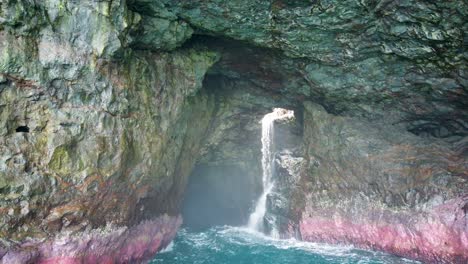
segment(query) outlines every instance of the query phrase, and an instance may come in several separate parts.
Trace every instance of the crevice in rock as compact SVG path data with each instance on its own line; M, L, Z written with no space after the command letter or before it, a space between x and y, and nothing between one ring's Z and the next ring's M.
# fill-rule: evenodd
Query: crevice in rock
M464 121L462 116L453 116L452 118L448 118L444 117L440 118L423 118L409 122L408 127L408 131L416 135L424 137L432 137L444 139L449 142L456 142L462 139L468 135L468 124Z
M30 128L27 126L19 126L14 130L18 133L28 133L30 132Z

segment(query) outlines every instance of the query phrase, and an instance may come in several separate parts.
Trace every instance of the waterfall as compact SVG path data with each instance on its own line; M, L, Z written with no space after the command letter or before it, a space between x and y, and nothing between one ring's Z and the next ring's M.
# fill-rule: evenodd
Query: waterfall
M268 196L272 191L274 187L273 174L273 154L274 122L279 119L288 119L294 117L294 112L280 108L275 108L272 112L265 115L261 121L262 127L262 135L261 139L262 145L262 157L261 161L262 165L262 175L263 191L256 204L254 212L250 215L247 227L257 231L264 231L263 221L266 211L266 201ZM274 227L271 233L273 236L277 236L277 232Z

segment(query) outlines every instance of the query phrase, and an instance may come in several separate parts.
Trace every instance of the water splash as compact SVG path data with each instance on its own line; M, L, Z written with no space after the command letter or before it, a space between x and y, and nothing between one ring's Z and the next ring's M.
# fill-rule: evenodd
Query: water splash
M171 241L167 246L160 251L160 253L165 253L173 251L174 247L174 241Z
M380 252L357 249L351 246L327 245L327 244L298 241L293 239L276 239L244 227L237 227L224 226L220 227L213 227L202 232L192 232L187 229L180 229L171 251L158 253L151 263L161 263L194 264L192 263L215 264L221 263L226 264L248 263L271 264L290 264L303 263L326 264L381 264L385 263L400 264L421 264L417 262L404 259Z
M250 215L247 227L253 230L261 232L264 230L264 223L263 219L266 212L266 201L268 196L272 191L274 187L273 174L273 154L274 148L273 144L274 132L274 122L277 120L290 119L294 117L294 113L293 111L280 108L275 108L272 112L265 115L262 120L262 135L261 139L262 145L262 168L263 176L262 174L263 191L256 205L254 212ZM271 233L272 236L277 237L278 235L277 229L273 227Z

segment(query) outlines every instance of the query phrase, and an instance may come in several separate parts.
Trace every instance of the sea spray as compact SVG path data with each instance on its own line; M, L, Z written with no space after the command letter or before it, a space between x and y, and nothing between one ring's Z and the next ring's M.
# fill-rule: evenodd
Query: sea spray
M216 264L220 263L227 264L251 263L264 264L306 263L323 264L339 264L343 263L354 264L376 264L381 263L404 264L414 264L418 263L380 252L361 250L348 246L331 245L299 241L292 239L276 239L243 227L218 226L197 232L192 232L187 229L183 229L178 232L172 251L158 253L151 263L154 264L159 263L164 264L168 263L187 264L199 263L208 264Z

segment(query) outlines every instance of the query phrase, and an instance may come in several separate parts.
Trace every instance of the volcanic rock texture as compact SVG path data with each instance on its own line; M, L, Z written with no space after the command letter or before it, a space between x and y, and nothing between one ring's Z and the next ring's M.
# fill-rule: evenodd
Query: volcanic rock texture
M276 160L278 187L269 200L268 222L278 224L283 236L294 236L305 240L353 244L430 262L463 263L468 262L468 134L467 3L463 1L381 0L340 1L334 0L126 0L77 1L65 0L2 0L0 6L0 257L4 263L65 261L76 263L91 261L145 261L170 241L181 222L179 215L188 178L196 166L198 172L235 168L255 176L260 170L260 118L274 107L284 107L296 111L296 123L280 125L287 140L277 147ZM258 180L252 180L252 192L259 187Z

